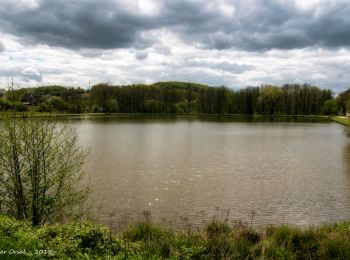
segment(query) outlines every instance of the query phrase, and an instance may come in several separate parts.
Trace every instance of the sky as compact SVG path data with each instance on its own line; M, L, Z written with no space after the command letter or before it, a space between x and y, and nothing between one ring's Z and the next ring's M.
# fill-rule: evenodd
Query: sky
M12 76L19 86L61 85L87 88L91 85L103 82L114 84L151 83L161 81L186 81L218 86L224 85L235 89L263 84L307 83L324 88L329 88L338 93L350 87L350 0L173 0L0 0L0 87L7 87Z

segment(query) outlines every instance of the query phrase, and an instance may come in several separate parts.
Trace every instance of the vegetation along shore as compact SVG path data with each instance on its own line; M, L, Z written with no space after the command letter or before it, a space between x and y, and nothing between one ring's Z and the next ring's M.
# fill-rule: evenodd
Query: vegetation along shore
M342 116L333 116L332 119L334 121L345 126L350 126L350 119L348 117Z
M207 224L203 230L188 230L176 232L153 223L149 220L145 220L125 228L125 230L115 234L107 227L89 222L47 225L35 227L24 221L19 221L7 216L0 216L0 259L7 259L350 259L350 226L349 222L305 228L301 228L289 226L270 226L258 231L247 225L230 225L224 221L214 221Z
M181 114L221 114L262 115L327 115L346 114L350 92L346 91L335 97L331 90L305 84L286 84L282 86L266 85L255 87L248 87L236 90L223 86L216 87L188 82L159 82L150 85L140 84L135 85L115 86L103 83L95 85L88 89L57 86L48 86L3 90L0 96L0 111L12 110L23 112L27 111L45 113L67 113L71 114L92 113L158 113Z

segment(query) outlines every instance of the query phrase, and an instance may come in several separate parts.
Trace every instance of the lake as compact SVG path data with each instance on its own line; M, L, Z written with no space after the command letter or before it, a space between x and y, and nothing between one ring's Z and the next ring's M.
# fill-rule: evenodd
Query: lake
M147 210L155 221L164 223L180 228L188 225L199 227L214 217L222 220L250 222L253 210L253 225L260 226L275 224L311 225L341 221L350 218L350 140L344 133L344 127L330 121L294 120L257 120L241 118L203 117L139 117L117 117L89 118L65 121L68 125L76 127L82 145L91 149L86 165L92 192L92 209L96 219L102 223L116 226L139 218Z

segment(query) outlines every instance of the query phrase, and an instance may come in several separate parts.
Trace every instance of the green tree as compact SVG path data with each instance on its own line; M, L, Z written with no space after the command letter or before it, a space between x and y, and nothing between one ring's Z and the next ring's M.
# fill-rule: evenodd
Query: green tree
M54 222L64 217L72 216L78 213L77 208L87 197L89 189L80 183L85 173L82 168L87 152L79 146L77 136L74 130L60 125L50 120L37 118L19 119L15 117L3 116L0 122L0 213L11 215L19 219L31 221L33 225L39 225L49 222Z
M113 93L113 87L112 87L107 84L100 84L93 86L91 90L91 99L93 102L95 104L102 108L103 112L108 112L108 103L107 105L108 99L110 99L112 97Z
M265 114L274 115L277 111L277 106L282 96L283 92L281 88L273 86L265 86L261 88L261 93L258 99L258 102L260 106L260 108L263 114Z
M328 100L324 102L323 109L323 113L327 115L337 114L339 110L339 106L338 108L337 103L335 99L330 99L332 100Z
M340 108L340 112L344 115L349 111L349 107L348 105L350 98L350 89L347 89L347 90L339 94L337 98L337 103Z
M106 112L110 113L114 113L118 111L118 104L117 100L113 99L108 99L106 103L106 107L107 111Z

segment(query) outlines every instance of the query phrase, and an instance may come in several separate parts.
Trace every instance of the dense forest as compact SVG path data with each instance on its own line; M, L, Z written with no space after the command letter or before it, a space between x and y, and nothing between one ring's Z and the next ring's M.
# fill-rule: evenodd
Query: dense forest
M264 85L257 87L249 87L237 90L226 87L213 87L205 85L183 82L159 82L149 85L140 84L123 86L114 86L102 83L94 86L90 89L74 88L68 88L60 86L50 86L31 88L23 88L7 92L0 96L0 110L7 110L47 112L92 113L188 113L195 114L199 113L208 114L245 114L250 115L254 114L269 115L314 115L345 114L350 96L350 89L334 98L331 91L306 84L286 84L282 86Z

